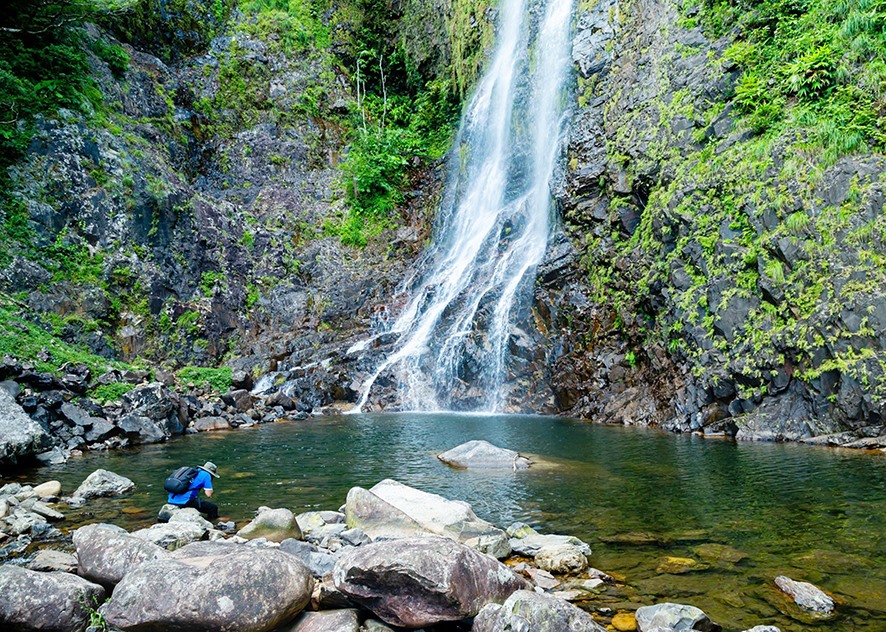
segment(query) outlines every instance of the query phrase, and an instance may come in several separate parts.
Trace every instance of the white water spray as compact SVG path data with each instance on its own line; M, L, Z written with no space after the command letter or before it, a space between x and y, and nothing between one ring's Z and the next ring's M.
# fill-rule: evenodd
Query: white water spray
M410 290L411 299L389 331L398 336L394 349L365 381L356 413L367 403L377 378L388 370L397 378L402 410L438 410L451 407L455 391L471 391L475 409L494 411L501 408L501 386L507 375L508 348L514 314L531 296L535 270L543 257L548 240L551 208L550 185L564 127L564 92L570 67L570 27L573 0L501 0L496 51L465 112L451 160L450 181L437 230L435 244L426 252L417 282ZM367 345L358 342L349 352L361 352Z

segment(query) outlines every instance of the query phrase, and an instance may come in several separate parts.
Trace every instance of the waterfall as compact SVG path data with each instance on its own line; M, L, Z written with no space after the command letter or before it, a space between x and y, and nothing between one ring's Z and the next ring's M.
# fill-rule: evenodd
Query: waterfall
M419 269L407 288L411 297L387 333L397 337L392 351L377 365L363 385L356 413L365 405L379 376L388 371L395 377L403 410L451 410L459 397L470 400L472 409L497 412L503 404L502 385L507 376L509 349L515 315L531 298L536 269L545 254L552 208L550 181L561 147L565 116L565 91L570 69L570 39L572 0L501 0L495 50L488 68L465 109L450 161L449 180L435 230L435 241L422 258ZM351 347L350 354L365 350L369 340Z

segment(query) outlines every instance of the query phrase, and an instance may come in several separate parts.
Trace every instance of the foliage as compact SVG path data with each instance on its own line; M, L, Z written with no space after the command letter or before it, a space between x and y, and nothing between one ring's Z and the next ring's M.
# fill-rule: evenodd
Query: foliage
M232 369L229 367L221 367L217 368L188 366L181 369L176 374L179 380L185 383L191 383L197 386L208 386L213 392L224 393L230 391L232 384Z
M92 390L92 397L101 403L105 403L118 401L126 393L133 389L134 385L123 382L112 382L114 383L104 384L98 386Z
M96 56L106 63L114 75L119 78L123 76L129 66L130 61L130 57L123 47L117 44L110 44L101 39L98 39L93 42L91 47Z

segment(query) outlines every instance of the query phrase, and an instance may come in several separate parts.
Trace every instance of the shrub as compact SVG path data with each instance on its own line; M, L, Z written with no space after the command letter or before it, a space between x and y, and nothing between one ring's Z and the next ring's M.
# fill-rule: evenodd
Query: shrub
M232 384L232 371L230 367L220 367L216 368L208 367L199 367L189 366L181 369L177 372L177 376L180 381L198 386L207 386L214 392L224 393L230 391Z

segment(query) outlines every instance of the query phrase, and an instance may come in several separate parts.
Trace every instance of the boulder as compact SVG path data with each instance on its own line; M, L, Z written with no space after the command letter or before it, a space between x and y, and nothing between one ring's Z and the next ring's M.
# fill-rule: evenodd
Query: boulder
M554 573L566 574L582 572L588 568L588 560L582 548L570 543L545 546L536 551L535 564L542 569Z
M302 534L294 515L290 510L284 508L272 509L265 507L260 507L255 518L240 530L236 535L248 539L265 538L270 541L279 543L288 538L302 539Z
M163 524L157 524L150 527L132 532L132 537L151 542L165 549L174 550L196 541L203 539L207 534L208 529L201 525L185 521L170 522Z
M16 464L21 459L33 456L50 448L52 443L50 435L41 425L28 416L6 389L0 389L0 467Z
M217 543L197 543L201 548L189 550L194 544L185 547L175 555L145 563L128 573L115 588L113 598L105 608L104 615L109 624L124 631L135 630L143 632L171 630L266 632L292 619L309 603L314 583L309 570L291 556L278 550ZM207 551L208 555L190 555Z
M173 524L184 523L195 525L202 528L207 531L213 528L213 524L209 521L205 519L197 509L188 507L183 508L172 505L164 505L175 509L166 521Z
M355 609L340 609L320 612L305 612L299 616L295 623L287 632L360 632L360 624L358 614Z
M217 416L206 416L194 420L191 424L190 428L198 432L231 429L231 425L229 421L223 417Z
M799 607L808 612L818 614L828 615L833 612L835 605L834 599L812 584L807 582L796 581L785 576L778 576L775 580L776 586L783 592L792 598Z
M471 545L483 552L487 552L498 557L506 557L510 552L505 533L491 524L478 518L467 503L451 500L407 486L387 478L368 490L356 486L348 492L345 511L348 528L361 528L371 539L407 537L424 534L435 534Z
M77 572L77 558L73 555L69 553L61 551L49 549L42 549L36 553L33 559L28 563L27 567L32 570L42 572L59 571L73 574Z
M509 470L526 469L531 465L531 461L517 452L512 450L501 448L482 440L473 440L460 445L438 455L438 459L447 464L456 467L474 469L498 469Z
M46 630L83 632L90 624L90 611L100 606L106 596L104 588L75 575L59 572L42 573L12 565L2 565L0 571L0 628L7 630Z
M113 496L125 494L135 488L135 484L127 478L103 469L98 469L88 476L73 494L74 498L86 500L87 499L98 497Z
M532 528L522 523L515 523L509 527L507 532L511 537L509 544L514 552L529 557L535 557L541 549L548 547L571 547L588 558L592 553L590 547L578 538L566 535L546 534L541 534Z
M165 441L169 436L167 432L156 422L147 416L132 414L122 416L117 422L117 425L129 441L134 444L145 443L156 443Z
M167 435L182 434L184 427L179 418L180 400L178 395L160 382L156 382L137 387L126 393L120 398L128 414L151 419L159 425Z
M526 590L520 590L513 593L502 605L494 604L487 604L475 618L471 632L508 632L520 630L544 632L605 632L605 628L598 625L588 613L559 598Z
M77 553L78 563L78 572L81 576L106 586L112 586L120 581L124 575L143 563L168 556L168 551L150 542L132 536L122 529L113 525L99 523L84 526L76 530L73 535L73 542Z
M314 545L300 540L290 538L285 540L280 543L280 550L294 556L309 568L315 578L321 578L327 573L332 571L335 565L336 557Z
M529 584L500 562L467 546L446 538L436 537L414 537L371 543L348 551L339 558L333 572L333 585L351 600L367 608L384 621L392 625L415 628L446 621L456 621L475 616L488 602L503 603L514 591L529 588Z
M719 632L722 628L717 624L712 622L702 610L692 606L666 602L650 606L640 607L635 614L639 632L680 632L692 630L697 630L703 632Z
M61 484L57 481L48 481L39 485L38 485L33 488L33 492L40 498L50 498L59 496L61 492Z

